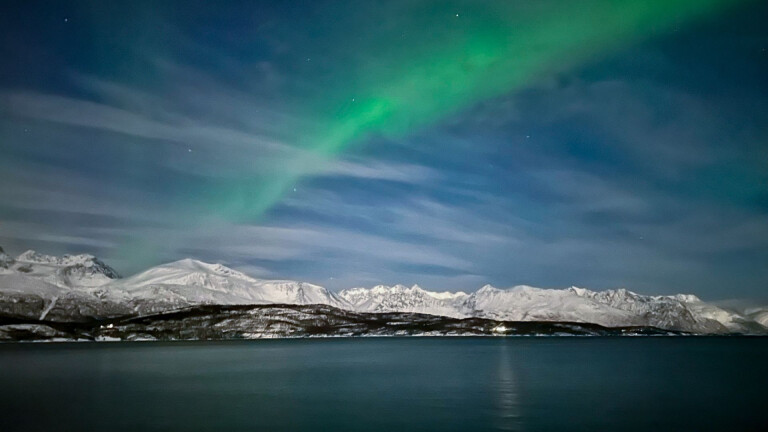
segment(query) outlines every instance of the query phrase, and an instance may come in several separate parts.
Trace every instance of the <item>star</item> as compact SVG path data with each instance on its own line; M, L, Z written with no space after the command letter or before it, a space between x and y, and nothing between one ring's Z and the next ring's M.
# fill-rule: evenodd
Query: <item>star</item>
M68 18L64 18L64 22L68 22Z

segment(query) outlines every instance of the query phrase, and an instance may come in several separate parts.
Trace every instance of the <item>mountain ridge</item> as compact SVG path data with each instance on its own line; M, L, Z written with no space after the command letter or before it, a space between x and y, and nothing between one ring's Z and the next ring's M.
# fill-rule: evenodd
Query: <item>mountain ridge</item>
M584 288L546 289L520 285L504 289L486 285L473 292L433 292L414 285L410 287L402 285L352 288L334 292L318 285L298 281L257 279L223 265L185 259L157 266L123 279L115 270L91 255L66 255L58 257L26 251L14 260L0 249L0 261L8 265L0 266L0 316L59 322L82 322L120 317L141 316L206 305L229 306L282 304L305 305L324 305L357 313L397 313L424 314L456 319L474 318L510 322L570 322L594 324L609 328L645 327L699 334L766 333L768 328L758 320L766 319L759 311L749 316L706 303L694 295L650 296L638 294L623 288L595 292Z

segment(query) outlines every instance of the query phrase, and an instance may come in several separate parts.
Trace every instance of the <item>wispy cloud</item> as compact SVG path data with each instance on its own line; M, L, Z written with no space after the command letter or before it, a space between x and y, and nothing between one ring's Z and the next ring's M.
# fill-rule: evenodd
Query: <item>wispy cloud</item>
M339 159L329 162L326 167L315 173L315 175L322 176L337 176L359 178L375 180L383 180L407 183L422 183L437 180L440 175L437 170L421 165L405 163L390 162L386 162L368 159L352 158L350 159Z

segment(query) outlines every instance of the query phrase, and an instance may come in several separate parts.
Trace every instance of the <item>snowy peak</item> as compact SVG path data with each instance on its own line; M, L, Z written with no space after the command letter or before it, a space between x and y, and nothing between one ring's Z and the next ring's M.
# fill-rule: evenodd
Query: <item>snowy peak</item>
M66 254L61 257L43 254L37 252L33 250L28 250L16 258L17 261L36 264L42 264L58 266L65 266L81 264L85 265L96 261L96 259L93 255L87 254L70 255Z
M208 263L201 261L187 258L182 260L162 265L161 268L174 268L188 271L209 273L227 277L233 277L252 280L252 278L242 273L218 263Z
M69 267L80 267L93 269L93 272L101 274L111 279L115 279L120 277L118 273L112 268L94 256L89 254L84 254L72 255L66 254L60 257L49 255L41 254L33 250L28 250L17 257L16 261L20 263L33 264L39 264L54 267L64 268Z
M499 292L501 291L500 289L496 288L489 284L486 284L478 290L477 289L476 294L481 295L486 295Z
M186 259L165 264L147 270L124 280L122 286L139 287L154 285L187 285L214 288L231 284L230 279L247 282L255 282L256 280L244 274L219 264L212 264L190 259Z
M38 253L32 250L28 250L20 255L6 267L15 272L38 278L57 286L69 288L81 286L93 287L102 285L120 277L114 269L92 255L88 254L55 256Z
M692 294L678 294L669 297L685 303L701 303L702 301L701 299L696 296Z
M27 250L16 258L19 261L28 263L49 264L56 264L61 261L61 258L49 255L41 254L33 250Z

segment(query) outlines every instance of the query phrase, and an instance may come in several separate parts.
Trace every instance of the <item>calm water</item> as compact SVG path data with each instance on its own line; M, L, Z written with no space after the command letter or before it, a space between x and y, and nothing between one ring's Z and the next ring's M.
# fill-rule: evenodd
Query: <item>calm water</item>
M768 338L386 338L374 339L301 340L206 343L60 344L0 345L0 430L197 431L429 431L475 431L494 430L549 431L650 430L654 431L757 430L768 424Z

